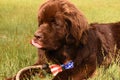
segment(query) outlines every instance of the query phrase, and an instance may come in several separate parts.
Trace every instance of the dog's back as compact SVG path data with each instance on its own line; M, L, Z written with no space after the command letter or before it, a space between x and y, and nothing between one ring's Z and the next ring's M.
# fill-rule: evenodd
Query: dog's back
M102 60L102 62L105 62L103 63L102 64L106 64L107 62L107 64L111 63L112 58L113 58L113 56L117 56L118 52L118 51L120 48L120 22L116 22L118 23L103 23L101 24L97 23L93 23L89 25L94 28L95 28L96 34L97 32L98 38L99 38L102 45L101 45L104 52L104 56L102 57L106 56L107 61ZM103 53L101 54L102 53L98 54L98 59L99 57L99 56L103 55ZM110 55L108 54L111 53ZM111 59L111 55L112 57ZM101 64L101 60L100 63Z
M103 37L104 37L104 42L106 39L107 44L108 42L110 45L111 42L115 45L117 45L117 48L120 49L120 22L115 22L117 23L104 23L100 24L98 23L94 23L90 24L90 26L95 27L98 32L97 32L99 36L102 36L102 34L104 34ZM101 40L102 40L102 39L101 38ZM110 42L110 43L109 43L109 42Z
M120 22L116 23L112 23L110 24L111 30L113 33L114 39L116 42L117 48L120 49Z

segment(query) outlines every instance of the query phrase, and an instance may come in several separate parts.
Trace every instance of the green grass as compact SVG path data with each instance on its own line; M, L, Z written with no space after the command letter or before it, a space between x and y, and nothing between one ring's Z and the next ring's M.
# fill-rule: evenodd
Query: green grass
M29 43L34 33L37 28L37 14L40 4L44 2L44 0L0 0L0 80L2 80L6 77L9 77L14 75L17 71L26 66L34 64L37 58L37 49L30 45ZM100 22L98 23L105 22L113 22L120 21L120 0L72 0L73 3L84 13L87 18L89 22L89 23L94 22ZM120 67L118 67L118 65L114 63L111 67L105 70L103 69L105 68L98 68L97 71L97 75L90 80L120 80ZM49 77L47 76L46 80L49 80Z

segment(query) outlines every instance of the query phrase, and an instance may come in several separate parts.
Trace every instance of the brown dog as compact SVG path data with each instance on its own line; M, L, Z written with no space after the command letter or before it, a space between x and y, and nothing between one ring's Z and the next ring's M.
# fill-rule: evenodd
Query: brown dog
M65 0L49 0L46 2L40 7L38 15L38 23L39 23L37 31L35 33L35 37L33 40L33 42L37 44L36 46L38 47L38 54L39 58L36 64L36 65L48 63L46 62L51 61L54 63L59 64L64 64L70 61L71 59L74 63L74 67L63 71L57 74L53 79L54 80L81 80L89 78L95 71L97 65L103 65L101 64L108 65L111 63L112 57L110 56L116 56L115 52L114 51L114 47L120 48L120 23L96 24L98 23L89 25L86 19L82 13L72 4L69 1Z
M38 50L42 49L45 50L45 54L39 51L38 54L39 52L40 57L42 56L46 56L48 60L58 64L63 64L71 60L74 62L74 68L66 70L65 69L62 73L61 71L57 76L55 76L53 80L79 80L85 79L89 77L93 74L96 69L96 65L98 64L100 65L102 64L107 65L111 63L112 57L113 56L115 56L114 49L114 48L116 44L117 48L120 48L120 23L99 24L94 24L88 25L88 23L86 19L82 13L72 4L66 0L49 0L40 7L38 15L38 21L39 25L38 29L35 33L35 37L34 42L38 44ZM39 59L38 64L42 63L46 63L44 59L42 58L40 58Z

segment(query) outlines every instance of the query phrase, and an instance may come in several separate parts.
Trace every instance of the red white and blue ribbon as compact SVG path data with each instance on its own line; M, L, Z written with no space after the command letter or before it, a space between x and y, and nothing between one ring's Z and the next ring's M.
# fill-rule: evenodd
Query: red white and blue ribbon
M54 76L55 76L60 72L61 72L66 69L70 69L74 67L74 63L75 62L71 61L65 64L60 65L54 64L50 65L49 67L53 75Z

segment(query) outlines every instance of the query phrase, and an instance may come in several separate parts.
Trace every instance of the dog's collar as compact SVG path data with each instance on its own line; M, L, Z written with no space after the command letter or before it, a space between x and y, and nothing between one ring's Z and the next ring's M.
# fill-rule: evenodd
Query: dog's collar
M64 70L73 68L74 66L74 62L72 60L70 61L65 64L60 65L54 64L49 66L50 69L53 75L54 76L55 76L60 72L64 71Z
M42 69L49 70L50 70L50 72L54 75L52 76L56 76L58 73L63 71L67 69L71 69L74 68L74 63L71 59L70 61L66 63L61 65L55 64L50 65L46 64L45 63L42 67Z
M74 68L74 62L72 60L66 63L61 65L55 64L50 65L46 64L43 65L42 69L49 70L50 70L50 72L54 75L52 76L56 76L58 73L63 71L67 69L71 69Z
M68 62L69 63L63 64L60 66L64 69L70 69L74 67L74 62L72 60Z

